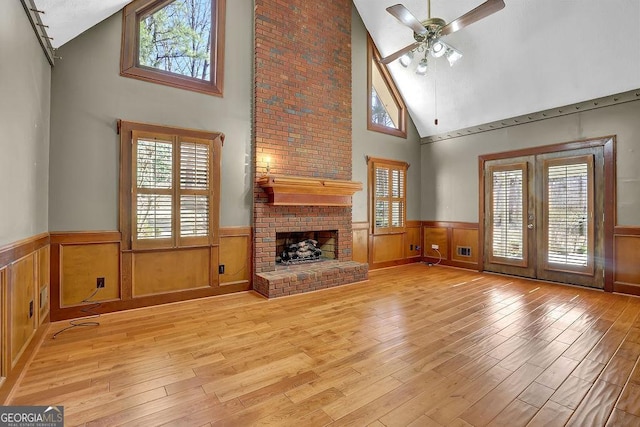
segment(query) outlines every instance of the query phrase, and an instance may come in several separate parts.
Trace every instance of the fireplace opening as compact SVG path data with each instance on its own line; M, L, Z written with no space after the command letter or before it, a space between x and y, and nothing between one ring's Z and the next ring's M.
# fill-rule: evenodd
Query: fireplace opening
M285 265L298 264L337 259L337 230L324 230L320 231L287 232L276 233L276 264Z

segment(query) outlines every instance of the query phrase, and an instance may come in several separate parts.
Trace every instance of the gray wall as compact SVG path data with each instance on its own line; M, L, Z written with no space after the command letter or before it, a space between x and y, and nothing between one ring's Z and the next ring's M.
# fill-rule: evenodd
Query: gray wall
M421 155L422 167L422 190L421 219L426 220L478 222L478 155L507 151L531 147L613 135L617 135L617 225L640 225L640 129L640 100L580 113L453 139L422 145Z
M15 0L0 2L0 97L0 129L3 133L0 142L0 246L48 231L48 187L50 92L51 68L41 48L21 3Z
M221 226L249 225L251 220L251 123L253 27L253 0L235 0L227 2L226 13L224 98L187 91L119 76L122 14L117 13L61 47L57 52L63 59L57 62L52 74L50 186L49 203L49 227L51 231L90 230L118 230L118 208L119 138L116 132L116 119L222 132L226 135L222 157L221 208Z
M353 196L353 221L368 221L367 205L367 169L366 156L385 158L407 162L411 165L407 175L407 220L420 220L420 180L421 174L419 137L412 120L408 118L406 139L367 130L367 31L356 9L352 5L352 102L353 180L362 182L364 189Z

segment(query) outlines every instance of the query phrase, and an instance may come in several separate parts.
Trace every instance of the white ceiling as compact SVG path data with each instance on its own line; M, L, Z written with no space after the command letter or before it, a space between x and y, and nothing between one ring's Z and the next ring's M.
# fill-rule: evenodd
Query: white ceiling
M418 76L410 69L401 67L396 60L389 67L421 136L429 136L635 89L640 88L640 0L505 0L506 8L443 39L461 51L465 56L451 68L445 58L433 59L427 76ZM384 10L399 0L354 0L356 7L383 57L413 42L413 33ZM431 0L432 15L449 22L480 4L484 0ZM400 0L419 20L427 18L427 0ZM439 124L435 127L434 120L437 116Z
M420 135L425 137L635 89L640 88L640 0L505 0L506 8L443 39L461 51L465 56L451 69L445 58L433 59L427 76L418 76L394 62L389 67ZM45 12L41 17L56 48L118 11L130 0L35 0L37 7ZM352 0L382 55L386 56L412 42L412 32L384 10L394 4L400 0ZM432 15L451 21L480 4L484 0L431 0ZM427 17L427 0L401 0L420 21ZM438 127L433 123L438 118Z
M54 48L57 48L118 11L132 0L34 0L38 9L46 12L40 16L44 25L48 25L47 34L54 39L50 42Z

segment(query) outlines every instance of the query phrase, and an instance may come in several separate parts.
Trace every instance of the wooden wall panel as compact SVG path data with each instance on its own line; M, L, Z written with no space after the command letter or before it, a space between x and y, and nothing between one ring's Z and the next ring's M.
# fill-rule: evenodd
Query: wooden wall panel
M422 252L421 247L421 227L419 223L417 225L407 226L404 241L404 254L405 258L420 257Z
M133 288L132 292L134 297L186 290L210 286L211 265L210 258L210 248L196 248L188 249L133 253Z
M8 319L7 316L8 312L6 303L7 299L7 268L0 268L0 385L4 384L4 378L8 375L7 358L8 360L7 354L8 344L6 340L7 336L6 327L8 323Z
M423 260L431 263L438 262L439 258L437 251L431 249L431 244L437 244L442 257L441 264L446 265L470 269L478 269L480 253L479 248L479 230L478 223L433 221L423 221L423 234L424 256ZM457 255L457 246L462 246L471 248L471 257Z
M478 262L478 230L468 229L460 229L454 228L452 231L451 258L454 261L477 264ZM458 255L457 250L459 246L471 248L471 256L464 256Z
M439 251L443 260L447 260L449 252L448 237L448 229L443 227L424 227L424 240L423 238L424 245L424 256L439 259L438 251L432 249L432 245L435 244L439 246Z
M614 276L614 291L629 293L636 295L640 295L640 235L616 235L614 238L614 263L615 267Z
M403 234L391 234L387 235L374 235L372 240L373 242L372 249L372 264L382 263L392 261L400 260L404 259L404 252L403 248L404 236Z
M368 246L369 236L369 222L359 222L357 223L353 223L352 228L352 260L358 262L365 263L369 263L369 250Z
M15 366L23 351L29 343L37 328L38 311L35 299L36 289L36 254L35 252L9 265L9 285L8 289L10 304L9 306L10 316L9 326L10 330L10 355L11 367Z
M251 264L250 260L252 255L252 236L250 227L232 227L221 230L219 248L219 254L217 262L213 257L214 270L220 265L225 265L225 273L219 275L219 279L220 285L226 285L242 283L249 283L251 280Z
M46 246L38 250L37 260L38 261L37 287L39 294L37 300L38 300L39 314L39 323L42 324L45 320L50 310L50 246Z
M94 243L90 244L68 244L60 245L60 300L62 308L77 305L90 296L96 289L96 281L98 277L105 277L105 287L97 292L91 301L104 301L118 299L120 295L120 243Z

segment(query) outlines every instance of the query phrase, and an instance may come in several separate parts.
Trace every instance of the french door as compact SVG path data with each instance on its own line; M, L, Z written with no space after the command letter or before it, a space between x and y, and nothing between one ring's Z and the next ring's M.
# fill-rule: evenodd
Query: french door
M604 287L604 156L602 146L489 161L484 163L484 270L527 277L600 288Z

